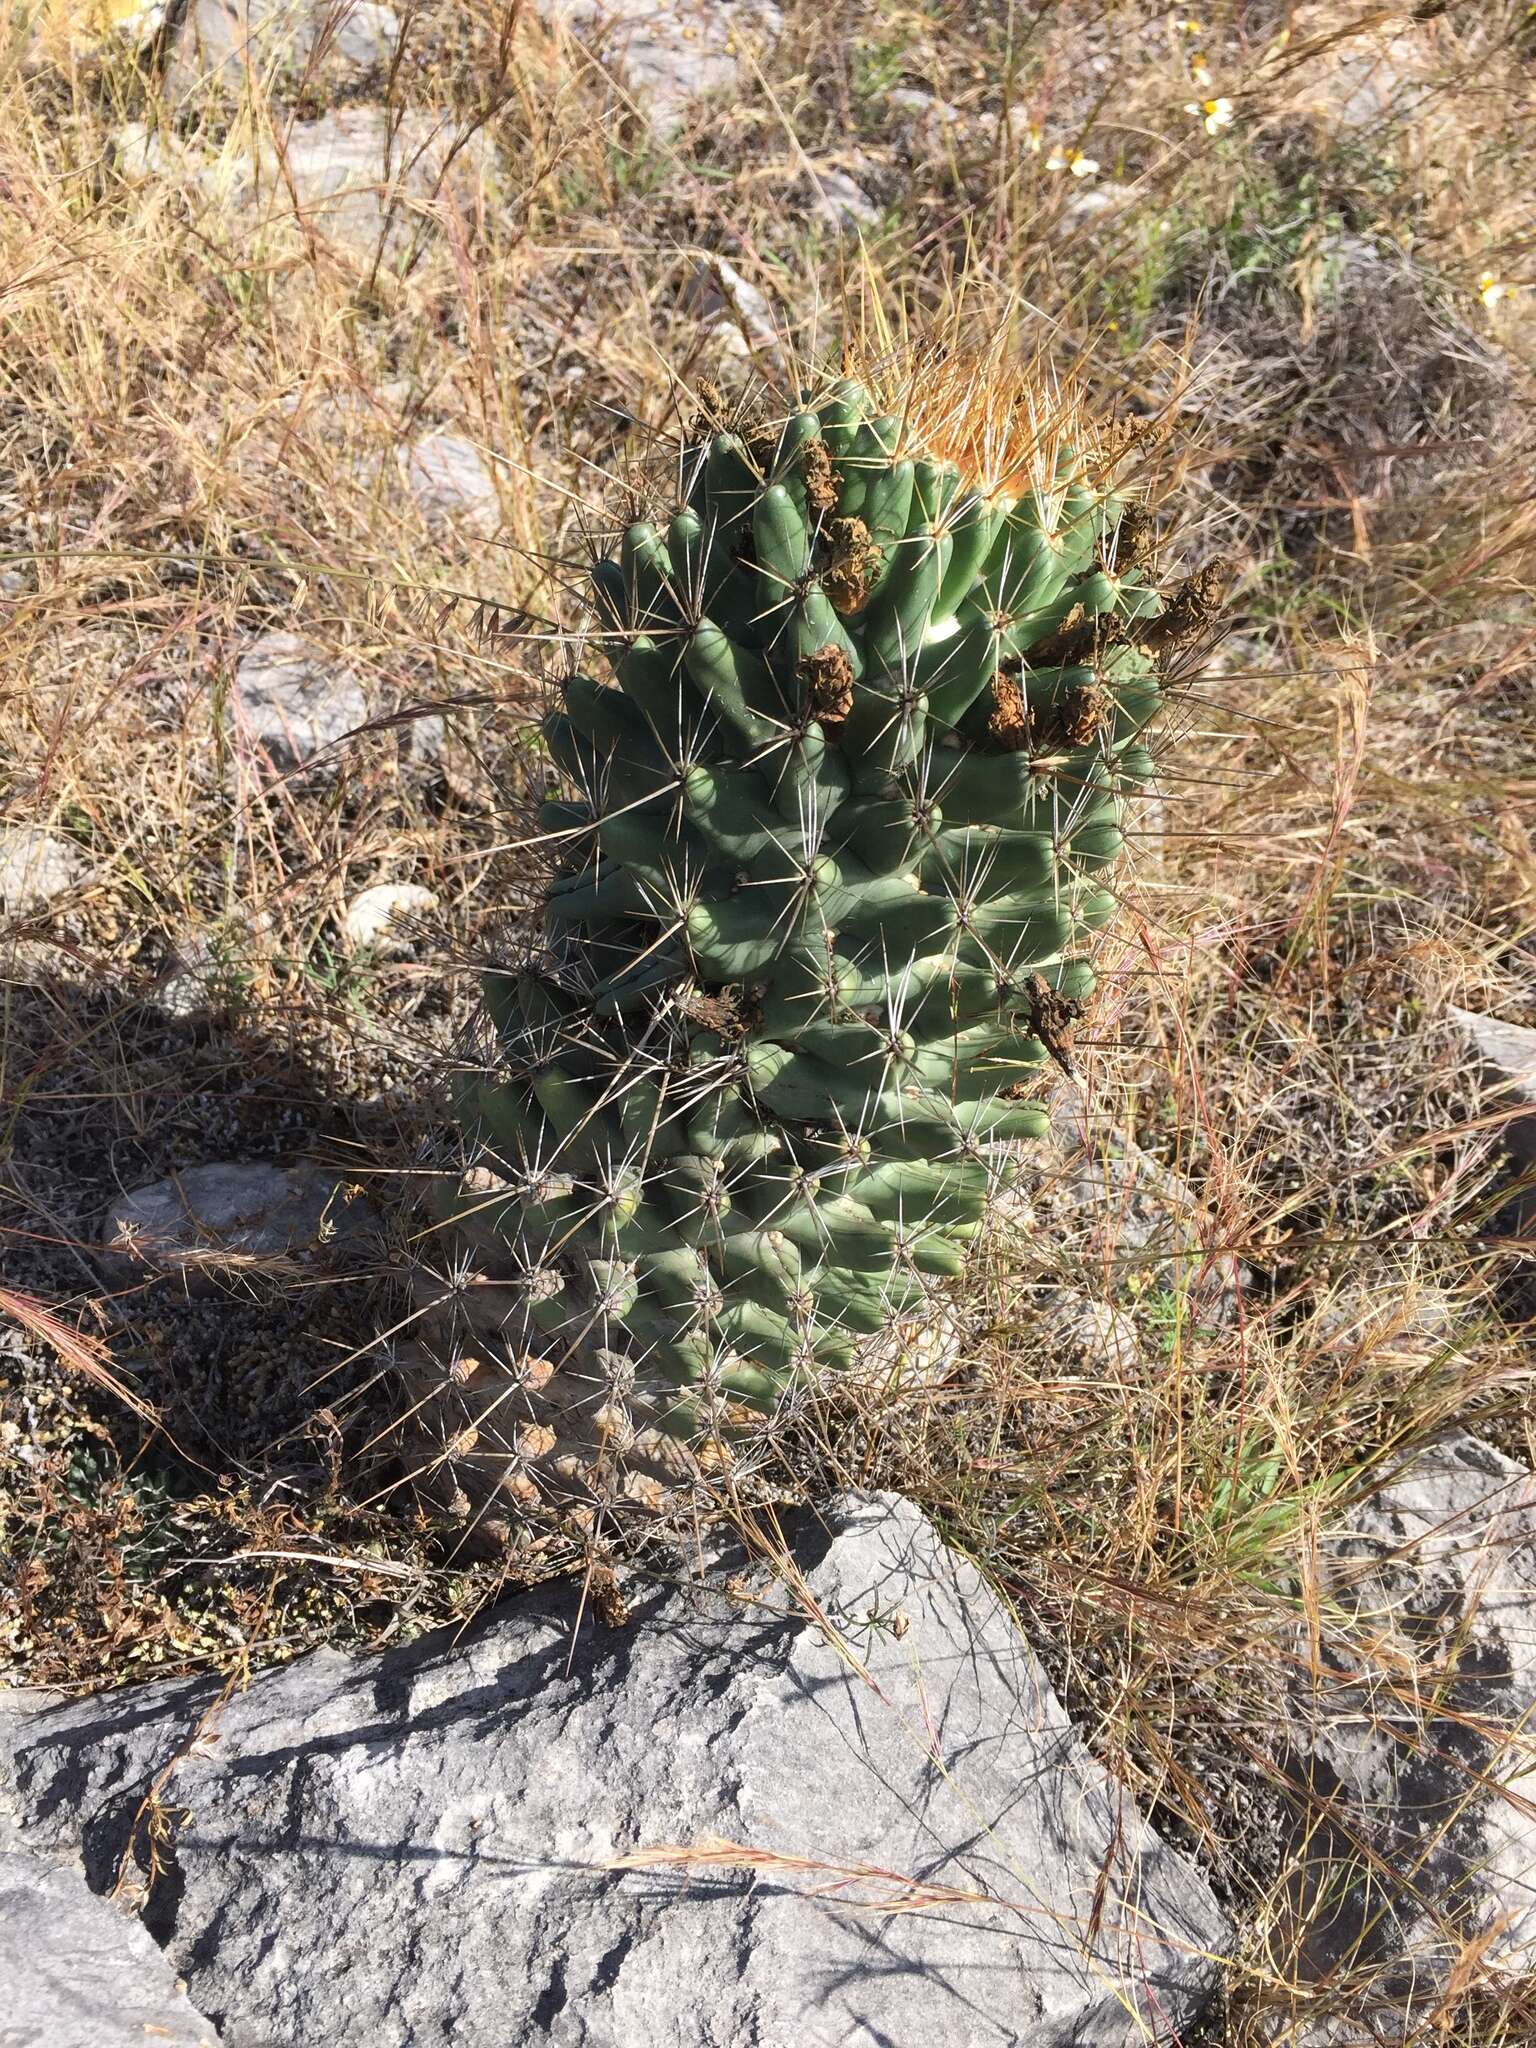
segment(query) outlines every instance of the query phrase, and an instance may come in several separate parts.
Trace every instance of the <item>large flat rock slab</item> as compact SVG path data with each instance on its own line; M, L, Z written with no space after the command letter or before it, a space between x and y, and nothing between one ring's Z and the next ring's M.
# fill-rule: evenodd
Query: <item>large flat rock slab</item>
M184 1816L147 1917L230 2048L309 2048L321 2041L379 2048L618 2048L663 2041L722 2048L869 2047L1068 2048L1171 2039L1206 2000L1227 1931L1204 1879L1142 1823L1127 1794L1089 1758L1028 1648L980 1577L907 1502L874 1495L789 1523L792 1562L775 1571L725 1558L677 1584L627 1584L628 1619L558 1588L518 1601L460 1640L437 1638L370 1661L322 1652L265 1675L218 1707L207 1688L164 1684L0 1717L0 1763L25 1830L41 1843L82 1846L97 1883L108 1883L147 1786L176 1757L160 1796Z

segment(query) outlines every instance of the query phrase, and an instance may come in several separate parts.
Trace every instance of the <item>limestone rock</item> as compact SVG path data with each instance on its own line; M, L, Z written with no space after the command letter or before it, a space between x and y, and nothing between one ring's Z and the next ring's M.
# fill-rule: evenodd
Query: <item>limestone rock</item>
M274 631L263 634L239 659L230 711L236 738L280 771L302 767L368 718L368 703L358 679L334 657L293 633Z
M178 137L156 123L136 120L124 123L111 132L111 158L116 175L127 183L136 185L161 179L194 183L207 172L204 160Z
M924 89L912 87L893 87L883 97L883 106L892 129L910 156L919 160L940 156L957 141L965 138L969 124L953 104Z
M5 2048L144 2048L153 2041L169 2048L217 2048L218 2034L192 2007L164 1956L139 1921L88 1889L79 1874L24 1851L0 1847L0 1985L4 1985L4 2008L0 2015L0 2043Z
M220 1275L229 1280L270 1260L312 1261L329 1247L354 1240L377 1220L369 1205L333 1176L307 1164L286 1168L259 1162L205 1164L123 1195L110 1209L103 1225L102 1241L108 1265L116 1272L142 1277L144 1273L179 1276L192 1291L210 1291Z
M401 465L407 486L429 522L450 528L460 527L482 535L492 533L501 522L500 502L491 465L474 442L450 431L438 430L421 435L401 451Z
M150 1907L197 2004L216 2015L229 2048L311 2048L324 2040L390 2048L605 2048L675 2041L697 2048L779 2048L790 2042L966 2043L968 2048L1110 2048L1172 2039L1203 2003L1228 1932L1203 1878L1144 1825L1126 1793L1090 1760L1029 1650L975 1569L944 1547L917 1509L893 1496L851 1497L786 1522L793 1571L721 1558L707 1572L610 1587L603 1622L573 1588L543 1589L462 1630L369 1659L322 1651L260 1676L219 1705L190 1744L218 1689L171 1682L0 1718L0 1768L29 1839L85 1846L93 1882L106 1883L144 1789L174 1756L163 1799L183 1816L174 1840L176 1879Z
M174 100L206 80L236 91L249 70L265 82L274 76L308 80L348 78L386 66L400 34L399 16L381 0L193 0L182 21L166 86Z
M433 230L434 212L447 201L472 210L493 178L495 150L481 133L465 144L462 126L450 115L417 106L393 110L360 103L331 108L313 120L282 122L264 136L254 155L191 142L166 127L130 122L114 133L114 155L120 176L132 182L161 179L191 185L208 201L235 215L243 233L304 229L365 262L394 255Z
M183 1022L199 1019L224 1007L224 999L231 980L228 961L221 958L201 932L183 936L169 954L165 968L154 989L154 1005L167 1016Z
M1482 1065L1495 1092L1498 1105L1511 1113L1503 1134L1511 1152L1526 1166L1536 1166L1536 1030L1452 1007L1450 1013Z
M883 210L851 175L836 169L819 169L806 178L802 186L802 199L811 213L835 230L846 231L878 225Z
M742 54L748 42L765 42L780 33L783 16L771 0L544 0L546 16L568 27L604 64L615 70L658 132L670 136L682 126L691 104L704 96L728 91L743 78Z
M697 263L684 289L682 300L685 309L695 315L712 338L733 353L747 355L760 349L773 350L777 345L777 330L771 306L765 294L723 257L713 256Z
M1065 194L1064 219L1070 225L1076 227L1087 221L1109 215L1126 215L1144 201L1146 194L1137 187L1116 181L1105 181L1078 189L1071 189Z
M1315 1683L1299 1703L1300 1722L1286 1776L1309 1793L1299 1824L1290 1908L1307 1928L1304 1963L1318 1977L1354 1958L1396 1967L1407 2011L1450 1971L1466 1938L1489 1936L1488 1960L1523 1969L1536 1946L1536 1812L1530 1801L1536 1686L1536 1475L1475 1437L1454 1432L1426 1450L1319 1542L1319 1592L1326 1633Z
M469 195L488 168L488 144L454 151L461 134L452 117L416 107L392 111L382 106L352 105L332 109L313 121L293 123L283 138L281 167L272 149L253 166L270 212L289 213L294 201L307 223L331 239L371 253L383 241L407 241L422 225L422 217L450 175Z
M11 918L38 912L79 883L87 864L78 849L66 841L33 827L0 827L0 913Z
M371 951L376 957L393 958L410 952L415 944L408 923L437 909L438 897L422 885L407 883L382 883L363 890L348 903L343 918L343 933L352 948Z
M1140 1343L1134 1320L1111 1302L1087 1296L1068 1288L1051 1289L1039 1304L1048 1338L1064 1361L1080 1360L1095 1369L1128 1370L1140 1356Z

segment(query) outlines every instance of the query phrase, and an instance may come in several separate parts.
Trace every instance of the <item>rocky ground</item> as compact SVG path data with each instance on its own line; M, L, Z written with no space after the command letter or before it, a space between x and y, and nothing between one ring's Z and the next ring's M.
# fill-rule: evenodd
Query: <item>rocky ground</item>
M1081 1070L965 1304L966 1358L945 1386L896 1407L828 1395L785 1428L763 1491L814 1504L882 1488L913 1502L974 1562L1024 1634L1028 1683L1183 1870L1220 1969L1137 2023L1179 2040L1528 2040L1531 1645L1530 1175L1536 1142L1536 856L1532 850L1531 23L1515 0L1403 10L1226 3L1193 19L1141 4L1054 7L586 0L403 9L209 0L86 11L60 3L16 21L0 68L0 1452L0 1653L9 1683L69 1695L29 1735L15 1855L83 1856L91 1887L137 1903L209 2017L164 2016L170 2038L313 2039L317 2017L254 2018L207 1927L271 1875L209 1854L156 1780L227 1688L297 1659L283 1714L370 1683L339 1656L439 1657L444 1697L520 1647L416 1651L520 1582L572 1580L481 1625L587 1642L595 1600L682 1569L657 1531L549 1519L507 1558L467 1562L395 1457L401 1270L422 1249L411 1201L445 1116L443 1069L474 1012L473 972L537 879L525 806L545 780L534 724L588 530L703 377L733 388L834 344L849 308L919 324L966 298L1085 373L1105 404L1178 421L1157 513L1176 562L1234 572L1230 634L1169 725ZM1017 1904L1010 1881L831 1825L824 1827L686 1799L635 1833L685 1848L722 1831L825 1870L856 1863ZM526 2022L526 2039L570 2040L583 2006L626 2035L674 1977L630 1974L627 1889L603 1940ZM49 1759L121 1710L86 1696L159 1677L116 1792ZM594 1865L642 1841L571 1844L555 1806L506 1853ZM377 1768L418 1750L405 1678L378 1693ZM492 1802L464 1827L513 1824L472 1727L450 1765ZM216 1838L235 1782L209 1770L185 1801ZM363 2039L434 2040L382 1992ZM407 1946L431 1886L373 1898ZM631 1681L601 1657L580 1669L591 1712ZM752 1968L810 1941L787 1905ZM1090 1876L1074 1925L1118 1926ZM229 1705L248 1733L270 1676ZM914 2004L891 2037L945 2033ZM390 1825L414 1829L408 1770Z

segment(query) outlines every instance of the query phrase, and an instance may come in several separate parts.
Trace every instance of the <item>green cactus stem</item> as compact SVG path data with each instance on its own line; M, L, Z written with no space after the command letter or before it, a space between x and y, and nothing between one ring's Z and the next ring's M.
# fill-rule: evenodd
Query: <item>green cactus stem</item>
M668 497L595 561L588 669L567 675L542 730L560 782L541 815L555 856L535 940L485 984L497 1041L494 1072L468 1078L461 1109L478 1165L455 1210L499 1275L502 1419L486 1448L485 1402L463 1409L477 1446L514 1495L604 1464L667 1472L666 1440L719 1447L731 1424L919 1325L936 1290L953 1281L1020 1143L1047 1125L1033 1092L1093 991L1092 938L1114 915L1125 803L1151 769L1144 738L1159 709L1167 663L1208 621L1213 592L1197 580L1165 602L1152 580L1145 518L1112 486L1113 461L1074 409L989 366L937 351L919 352L896 378L839 376L772 423L701 423L678 451ZM530 1392L525 1359L554 1369Z

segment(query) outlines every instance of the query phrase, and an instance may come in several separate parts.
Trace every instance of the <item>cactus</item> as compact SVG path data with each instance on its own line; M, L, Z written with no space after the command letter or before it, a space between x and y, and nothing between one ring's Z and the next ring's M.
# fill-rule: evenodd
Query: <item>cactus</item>
M1113 914L1124 800L1151 772L1143 736L1160 703L1160 670L1203 624L1211 594L1195 579L1165 606L1151 575L1146 517L1110 484L1114 461L1075 408L988 360L933 349L886 377L841 375L771 424L698 420L677 453L668 495L593 564L589 644L609 674L570 673L541 730L563 785L539 816L554 859L536 939L485 983L498 1048L493 1072L467 1075L460 1109L478 1159L452 1204L453 1225L480 1264L424 1371L422 1402L451 1405L431 1470L448 1474L461 1513L495 1487L516 1500L626 1472L642 1498L698 1455L729 1459L732 1431L805 1382L899 1352L922 1329L936 1287L962 1273L989 1199L1048 1119L1029 1093L1093 988L1088 942Z

